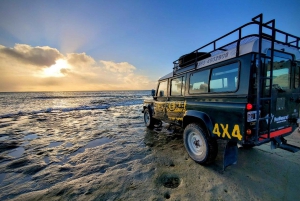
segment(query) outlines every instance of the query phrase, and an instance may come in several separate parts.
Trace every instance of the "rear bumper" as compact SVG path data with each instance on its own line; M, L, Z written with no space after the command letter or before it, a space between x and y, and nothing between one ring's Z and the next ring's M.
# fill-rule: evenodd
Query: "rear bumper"
M291 133L292 131L292 127L288 127L283 129L275 131L274 131L270 133L270 138L274 138L282 135ZM268 134L264 134L260 136L259 141L260 141L264 140L268 138Z

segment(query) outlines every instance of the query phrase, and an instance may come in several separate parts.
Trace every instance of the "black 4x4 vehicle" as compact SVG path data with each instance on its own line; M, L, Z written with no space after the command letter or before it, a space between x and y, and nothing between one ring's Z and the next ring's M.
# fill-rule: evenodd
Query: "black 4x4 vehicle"
M201 164L208 164L216 158L218 147L217 139L227 139L223 165L224 169L237 161L237 144L247 147L257 146L271 141L271 148L282 148L296 153L300 148L288 144L284 137L292 133L300 122L299 117L300 96L299 79L300 57L300 37L295 36L279 30L275 28L275 19L263 24L263 15L261 14L248 23L188 54L182 56L174 62L173 72L159 79L157 89L153 94L153 100L145 100L143 108L145 126L151 128L163 121L182 127L184 131L183 136L185 148L192 159ZM228 44L228 38L237 38ZM252 34L244 34L250 30Z

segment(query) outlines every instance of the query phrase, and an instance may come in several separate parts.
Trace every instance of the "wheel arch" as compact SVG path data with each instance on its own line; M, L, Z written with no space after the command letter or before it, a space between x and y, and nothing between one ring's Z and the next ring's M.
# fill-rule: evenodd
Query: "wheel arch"
M146 104L148 105L143 105L143 111L146 109L148 109L151 114L153 115L153 110L154 112L153 105L151 104Z
M213 126L212 122L210 118L206 113L200 111L188 110L190 111L186 111L183 118L183 128L184 128L189 124L194 122L200 124L200 126L206 129L209 135L209 136L213 137L216 135L212 135Z

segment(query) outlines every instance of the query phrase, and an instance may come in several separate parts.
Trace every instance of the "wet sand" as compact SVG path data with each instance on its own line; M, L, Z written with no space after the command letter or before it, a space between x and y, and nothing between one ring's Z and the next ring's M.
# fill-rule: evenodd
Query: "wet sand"
M189 158L184 148L182 140L182 134L177 132L173 133L168 131L164 128L160 131L152 131L145 128L142 120L141 105L124 106L100 110L41 113L0 119L0 200L145 200L271 200L298 200L300 193L299 177L300 173L300 153L292 153L279 149L271 150L268 144L248 150L239 149L238 163L222 171L221 153L219 154L215 163L209 166L201 166ZM300 146L300 135L297 131L287 138L291 144Z

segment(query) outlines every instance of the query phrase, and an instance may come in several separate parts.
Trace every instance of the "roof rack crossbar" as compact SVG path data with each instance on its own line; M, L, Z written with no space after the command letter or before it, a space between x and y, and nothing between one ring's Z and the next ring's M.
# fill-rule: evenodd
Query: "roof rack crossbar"
M204 48L208 48L212 51L206 51L208 54L219 51L227 51L226 47L233 45L236 43L236 56L238 56L240 51L240 45L242 40L248 37L252 37L253 36L257 37L261 40L263 38L269 40L273 40L274 42L296 48L300 51L300 47L299 40L300 42L300 37L298 37L275 28L275 21L274 19L269 21L265 23L263 23L263 14L260 14L253 18L252 17L252 21L247 23L232 31L222 36L191 52L192 53L198 53L201 49L203 52ZM225 38L231 35L232 34L238 34L237 39L231 42L221 46L220 45L219 47L217 42L221 42L222 39L227 39ZM242 36L243 30L246 26L247 27L251 25L256 25L258 26L256 31L254 31L255 33L244 36ZM174 72L176 71L175 68L179 70L180 69L185 67L179 67L178 64L179 59L178 59L173 62L174 66ZM281 40L276 38L277 33L281 34L285 36L285 39ZM272 35L263 33L262 30L263 28L268 30L272 32ZM197 62L197 58L196 57L195 62ZM272 38L269 37L271 36Z
M269 26L267 25L275 23L275 19L269 21L263 24L266 26ZM272 28L271 26L270 28Z
M257 15L256 17L252 18L252 21L256 22L260 22L263 16L262 12L261 14ZM260 21L255 20L258 18L260 18Z

